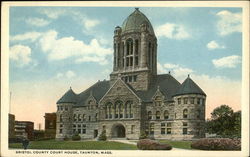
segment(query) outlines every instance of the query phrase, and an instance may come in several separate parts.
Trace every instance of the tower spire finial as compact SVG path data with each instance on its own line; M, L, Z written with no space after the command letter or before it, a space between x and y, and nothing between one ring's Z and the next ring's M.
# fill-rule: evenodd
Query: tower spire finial
M190 74L188 74L188 78L190 78Z

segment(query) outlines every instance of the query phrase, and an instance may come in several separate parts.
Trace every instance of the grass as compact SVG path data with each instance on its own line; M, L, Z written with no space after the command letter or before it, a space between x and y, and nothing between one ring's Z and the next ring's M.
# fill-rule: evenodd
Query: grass
M159 140L160 143L164 143L169 144L173 147L175 148L188 149L192 149L191 146L192 141L177 141L163 140Z
M127 144L111 141L61 141L51 140L47 140L45 141L31 141L28 147L28 149L54 149L73 150L137 150L137 148L135 145ZM9 148L14 148L23 149L22 144L20 143L11 143L13 144L9 144Z

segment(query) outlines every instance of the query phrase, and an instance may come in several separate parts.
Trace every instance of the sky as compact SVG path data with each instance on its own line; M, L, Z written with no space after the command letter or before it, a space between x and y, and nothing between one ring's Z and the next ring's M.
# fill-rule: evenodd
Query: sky
M35 122L35 129L40 122L44 129L44 117L45 113L56 112L56 101L71 87L78 94L99 80L109 79L109 75L112 71L113 55L113 34L115 26L121 26L124 20L134 11L134 7L10 7L9 22L9 58L10 62L9 71L9 83L11 94L11 103L10 112L15 115L17 120L27 120ZM223 104L227 104L236 111L241 110L242 51L242 8L237 8L187 7L183 8L173 7L140 7L140 11L144 13L152 23L158 42L158 61L157 66L158 70L158 74L168 73L168 71L181 83L186 79L188 74L203 90L207 94L206 107L206 118L209 118L213 109Z

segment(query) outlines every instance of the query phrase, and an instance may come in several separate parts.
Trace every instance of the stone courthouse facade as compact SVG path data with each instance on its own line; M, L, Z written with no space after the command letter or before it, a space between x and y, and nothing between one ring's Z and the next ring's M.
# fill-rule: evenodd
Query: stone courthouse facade
M150 137L158 139L185 140L204 137L205 107L206 95L198 85L188 76L182 84L177 81L170 73L157 75L157 40L152 25L146 16L136 8L134 12L123 22L122 27L117 26L114 31L114 54L113 71L110 75L110 80L99 81L81 93L75 94L71 88L57 101L57 123L56 138L61 139L65 137L70 137L77 133L84 139L93 139L98 137L103 130L106 130L106 134L108 138L117 138L138 139L144 131Z

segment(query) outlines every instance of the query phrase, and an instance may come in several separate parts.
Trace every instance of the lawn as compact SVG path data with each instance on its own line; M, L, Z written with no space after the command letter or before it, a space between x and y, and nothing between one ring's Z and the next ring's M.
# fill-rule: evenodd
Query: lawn
M55 149L74 150L137 150L137 148L135 145L127 144L111 141L61 141L51 140L47 140L45 141L31 141L28 147L28 149ZM9 148L23 148L21 143L13 143L9 145Z
M164 143L169 144L173 147L175 148L188 149L192 149L191 146L192 141L177 141L163 140L159 140L160 143Z

